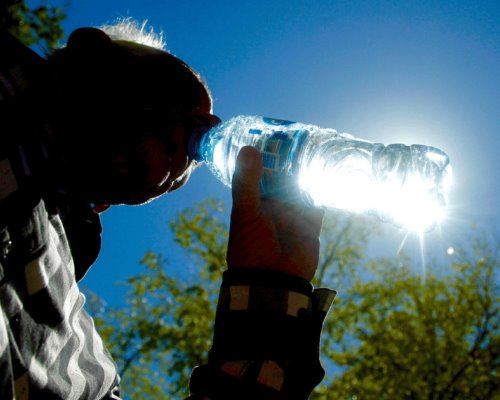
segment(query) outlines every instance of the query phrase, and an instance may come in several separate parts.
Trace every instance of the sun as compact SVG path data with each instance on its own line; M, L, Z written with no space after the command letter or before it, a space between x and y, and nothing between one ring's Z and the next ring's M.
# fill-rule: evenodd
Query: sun
M372 156L366 151L352 151L350 155L332 164L321 158L313 158L301 172L298 178L299 187L313 206L331 209L340 209L356 213L373 214L407 230L421 233L432 230L436 225L441 223L446 213L447 193L451 184L451 168L445 155L429 151L423 156L436 165L445 165L445 168L423 168L410 172L397 167L378 176L373 171Z

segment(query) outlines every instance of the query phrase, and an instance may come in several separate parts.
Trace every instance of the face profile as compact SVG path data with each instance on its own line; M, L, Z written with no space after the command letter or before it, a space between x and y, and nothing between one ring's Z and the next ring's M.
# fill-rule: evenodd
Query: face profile
M55 93L61 116L59 128L56 132L69 154L67 159L70 168L91 202L105 204L141 204L182 186L189 178L193 164L187 153L187 146L191 132L199 118L190 118L193 114L201 115L204 124L212 125L220 121L211 115L212 103L210 92L200 76L180 59L160 49L122 40L113 40L101 30L94 28L80 28L72 33L65 48L56 51L49 60L54 68Z

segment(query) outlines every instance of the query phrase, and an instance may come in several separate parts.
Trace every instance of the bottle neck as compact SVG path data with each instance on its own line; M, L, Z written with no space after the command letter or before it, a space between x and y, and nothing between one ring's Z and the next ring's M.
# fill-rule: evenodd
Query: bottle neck
M189 139L188 144L188 154L191 159L198 162L202 162L205 161L202 153L203 143L205 135L207 135L211 128L207 125L198 125L192 132Z

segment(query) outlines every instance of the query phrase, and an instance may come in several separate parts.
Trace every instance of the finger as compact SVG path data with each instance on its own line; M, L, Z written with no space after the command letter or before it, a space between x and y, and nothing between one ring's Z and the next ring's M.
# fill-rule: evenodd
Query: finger
M296 223L300 224L300 228L306 227L305 232L306 236L313 237L319 237L321 232L325 211L322 209L310 207L306 207L303 212L300 219L297 219Z
M259 182L262 171L262 163L259 151L252 147L246 146L241 149L237 158L235 172L233 176L232 186L233 206L233 212L244 212L248 215L257 215L260 208L260 193Z
M324 210L317 208L304 206L299 204L282 203L277 200L271 199L274 218L278 231L283 232L287 232L287 234L292 234L299 237L306 237L315 238L320 236L324 214Z

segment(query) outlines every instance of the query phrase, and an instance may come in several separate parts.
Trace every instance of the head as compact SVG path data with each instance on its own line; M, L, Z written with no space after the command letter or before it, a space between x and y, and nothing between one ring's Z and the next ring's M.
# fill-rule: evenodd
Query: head
M54 78L55 113L54 134L65 158L72 182L89 201L96 204L141 204L179 187L187 181L194 164L187 155L187 143L192 130L200 124L210 126L219 120L211 115L212 103L209 90L197 73L181 60L163 50L129 40L114 39L102 30L93 28L80 28L71 34L65 47L56 51L48 58Z

